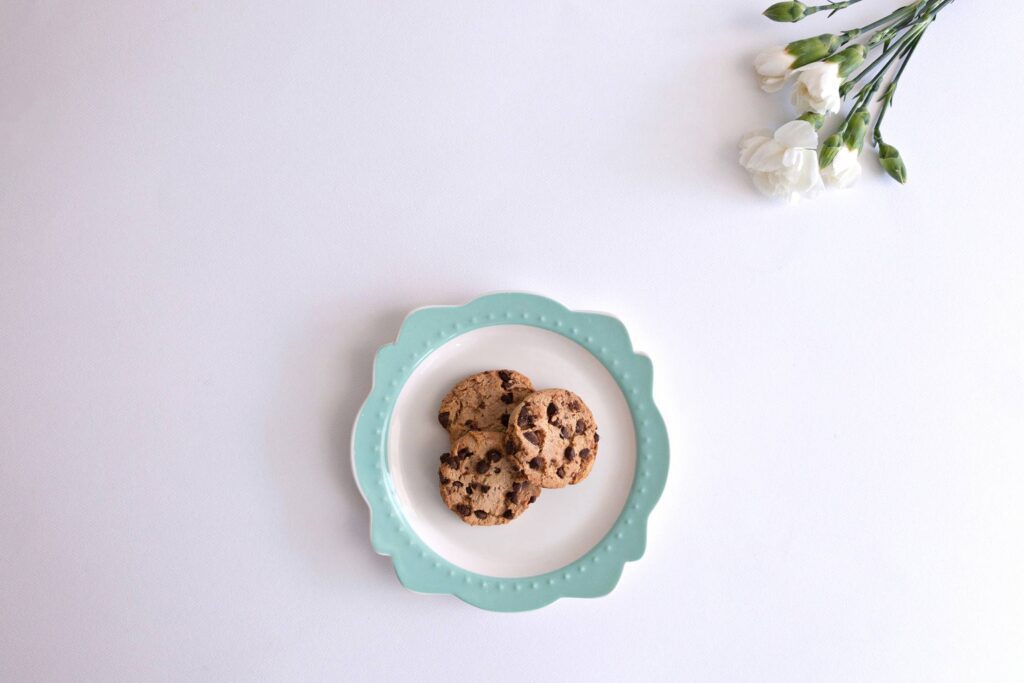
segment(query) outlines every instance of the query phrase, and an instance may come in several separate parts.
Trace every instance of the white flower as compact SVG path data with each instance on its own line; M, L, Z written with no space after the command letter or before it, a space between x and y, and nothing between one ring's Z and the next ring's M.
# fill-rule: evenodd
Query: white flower
M811 111L821 114L837 113L842 105L839 90L842 80L839 74L839 64L832 62L822 61L809 64L796 70L797 80L792 91L791 100L794 106L799 113Z
M851 149L845 146L840 147L832 163L821 171L824 182L829 186L844 189L853 185L859 178L861 174L861 165L859 161L859 151Z
M792 203L804 195L811 196L821 189L822 183L816 151L818 142L817 133L811 124L801 120L795 120L783 125L772 135L766 131L748 135L740 143L740 163L751 173L754 184L763 194L774 197L785 197Z
M792 66L796 58L787 51L785 47L777 46L758 54L754 61L754 67L760 79L762 89L766 92L775 92L782 88L785 81L792 72Z

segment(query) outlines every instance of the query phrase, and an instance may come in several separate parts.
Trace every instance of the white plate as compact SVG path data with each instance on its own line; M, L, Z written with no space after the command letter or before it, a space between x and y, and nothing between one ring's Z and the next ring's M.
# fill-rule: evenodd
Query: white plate
M583 556L609 532L622 511L632 486L636 463L635 429L631 412L619 385L600 361L580 345L560 334L536 327L515 324L484 327L459 335L436 349L414 369L396 399L388 433L386 459L397 502L412 529L428 547L450 563L469 571L493 577L527 577L559 569ZM440 401L455 383L467 376L487 369L513 368L528 376L537 388L566 387L581 396L593 412L601 438L599 454L591 474L579 484L561 489L546 490L521 517L508 525L473 527L462 522L441 501L438 486L439 456L449 449L448 436L436 421Z
M360 490L371 510L371 543L377 552L391 557L398 579L411 590L428 593L448 593L480 608L503 611L536 609L564 597L598 598L614 589L627 563L641 559L647 544L647 519L664 489L669 463L669 444L664 421L653 402L653 368L650 359L634 350L624 324L607 314L573 311L550 299L526 293L505 292L482 296L464 305L421 307L405 318L395 342L381 347L374 360L374 384L356 419L352 442L353 469ZM441 399L460 379L487 369L514 368L529 375L537 388L565 387L581 395L593 411L602 439L594 469L584 482L564 489L545 491L524 515L506 526L469 527L443 505L438 488L439 457L449 446L446 432L436 422Z

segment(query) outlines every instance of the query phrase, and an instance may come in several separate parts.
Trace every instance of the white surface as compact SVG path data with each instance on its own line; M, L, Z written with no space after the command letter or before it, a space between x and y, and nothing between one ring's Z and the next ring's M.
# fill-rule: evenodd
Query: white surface
M530 678L906 681L1020 680L1024 629L1024 248L1016 145L1024 5L955 2L923 40L887 119L887 135L907 159L911 182L902 189L879 177L873 161L860 187L791 209L762 202L734 161L743 131L785 120L785 99L758 92L748 63L759 48L834 26L845 28L896 3L863 1L842 20L775 26L757 16L765 2L593 2L61 3L5 1L0 10L0 680L424 679L521 679L524 650ZM614 311L657 367L656 398L668 421L675 456L644 561L628 565L617 591L597 601L562 601L533 614L491 615L447 597L411 594L368 545L366 511L350 477L347 444L352 418L369 387L371 359L411 308L504 289L539 291L575 308ZM486 645L450 651L469 634Z
M632 486L636 460L634 424L622 390L604 366L583 347L561 335L538 328L519 325L502 325L477 329L457 337L433 352L415 369L399 394L391 419L387 454L397 499L415 532L430 548L458 566L490 576L523 577L548 572L571 563L593 548L609 531L621 512ZM593 413L601 438L597 462L587 480L564 490L545 491L516 523L497 527L471 527L459 521L442 502L438 494L438 460L441 453L449 450L448 438L437 422L437 406L454 383L481 370L510 367L528 375L536 388L565 387L581 396Z

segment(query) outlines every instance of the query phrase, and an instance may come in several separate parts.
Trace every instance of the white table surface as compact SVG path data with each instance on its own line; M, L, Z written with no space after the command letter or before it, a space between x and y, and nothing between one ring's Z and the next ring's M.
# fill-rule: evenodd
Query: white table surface
M449 2L231 3L11 2L0 3L0 669L1 680L541 680L1008 681L1024 677L1024 253L1019 166L1023 8L1017 3L955 3L928 33L903 83L885 130L907 160L911 182L898 188L870 160L861 186L794 207L763 202L736 163L735 143L744 131L785 121L786 105L757 91L748 62L763 46L855 24L896 4L873 0L847 12L848 20L777 26L759 18L762 2ZM575 307L620 315L655 364L657 400L669 424L674 457L665 493L651 520L649 551L609 596L512 615L485 613L449 597L410 594L368 544L368 515L352 480L347 452L352 420L369 386L373 351L391 339L408 309L508 289L539 292Z

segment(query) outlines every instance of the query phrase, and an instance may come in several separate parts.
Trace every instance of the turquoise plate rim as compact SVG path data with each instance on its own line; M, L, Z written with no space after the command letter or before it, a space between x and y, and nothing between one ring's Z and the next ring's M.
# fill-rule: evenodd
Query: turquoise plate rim
M396 341L380 348L375 356L371 391L357 415L352 435L351 454L354 477L371 513L371 544L377 553L391 557L398 579L409 589L420 593L450 594L476 607L497 611L522 611L540 608L564 597L594 598L608 594L616 585L627 562L639 560L645 552L648 518L665 487L669 463L669 443L665 423L653 400L653 367L649 357L635 352L624 324L615 317L601 313L572 311L552 299L528 293L504 292L482 296L464 305L422 307L411 312L401 325ZM637 449L635 477L623 510L606 536L580 558L557 570L526 578L493 577L471 572L452 564L430 549L416 534L403 515L392 484L387 461L387 435L394 404L411 372L433 351L459 335L479 328L503 324L529 325L558 333L580 344L603 364L621 388L633 417Z

